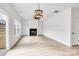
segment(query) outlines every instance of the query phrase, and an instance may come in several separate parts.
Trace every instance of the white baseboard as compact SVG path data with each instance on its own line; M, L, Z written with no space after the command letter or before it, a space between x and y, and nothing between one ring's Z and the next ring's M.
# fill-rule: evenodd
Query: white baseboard
M45 35L41 35L47 37L49 39L54 40L60 43L69 47L73 47L69 44L67 44L60 41L56 40L53 38L49 37Z

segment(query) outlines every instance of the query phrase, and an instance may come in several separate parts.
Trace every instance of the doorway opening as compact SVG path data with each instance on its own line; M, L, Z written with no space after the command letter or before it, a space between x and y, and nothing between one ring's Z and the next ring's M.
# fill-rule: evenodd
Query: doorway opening
M6 25L5 16L4 15L0 13L0 49L2 49L6 47L6 43L5 45L6 41Z

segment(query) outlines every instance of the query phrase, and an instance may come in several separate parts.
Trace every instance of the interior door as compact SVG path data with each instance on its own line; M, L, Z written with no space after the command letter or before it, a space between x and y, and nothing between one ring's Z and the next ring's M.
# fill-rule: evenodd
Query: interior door
M75 18L74 20L73 18L73 28L72 37L72 41L73 45L79 45L79 18Z

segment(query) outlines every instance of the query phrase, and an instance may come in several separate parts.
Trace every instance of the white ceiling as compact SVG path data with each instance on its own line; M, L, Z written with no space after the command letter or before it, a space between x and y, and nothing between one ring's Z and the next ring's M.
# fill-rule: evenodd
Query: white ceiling
M52 12L55 10L59 10L59 12L64 9L70 7L75 7L79 8L79 4L77 3L42 3L41 2L40 7L44 12L44 16L46 16L44 18L50 17L52 14L52 16L56 13ZM38 4L36 3L16 3L12 4L16 10L18 14L18 16L19 14L21 18L25 20L28 19L32 19L32 18L34 14L34 10L38 8Z

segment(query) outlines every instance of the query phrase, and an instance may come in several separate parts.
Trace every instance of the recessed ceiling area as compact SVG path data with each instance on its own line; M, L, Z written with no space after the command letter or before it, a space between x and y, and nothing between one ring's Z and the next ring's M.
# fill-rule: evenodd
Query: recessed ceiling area
M52 17L50 16L52 15L53 16L55 14L57 14L53 12L56 10L59 10L57 11L62 12L60 11L66 8L72 7L76 7L79 8L79 4L77 3L40 3L40 10L41 8L44 12L43 15L44 13L44 18ZM13 5L17 12L20 17L25 20L28 19L32 18L34 14L34 10L38 8L38 4L36 3L15 3L11 4Z

